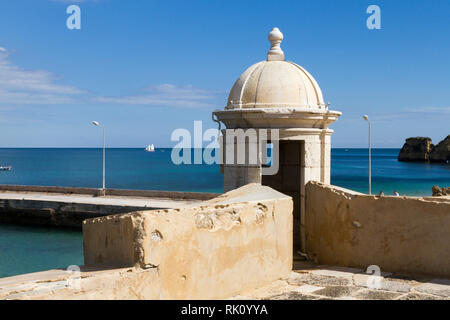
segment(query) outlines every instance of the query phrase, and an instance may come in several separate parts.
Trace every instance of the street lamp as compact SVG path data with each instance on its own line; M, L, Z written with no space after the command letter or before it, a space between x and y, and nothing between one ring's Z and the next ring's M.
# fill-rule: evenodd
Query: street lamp
M100 123L96 121L92 121L92 124L101 128L102 128L103 132L103 178L102 191L102 195L104 196L106 192L105 185L105 129Z
M366 114L365 116L364 114L363 119L368 122L368 137L369 155L369 195L371 195L371 125L369 119L369 118Z

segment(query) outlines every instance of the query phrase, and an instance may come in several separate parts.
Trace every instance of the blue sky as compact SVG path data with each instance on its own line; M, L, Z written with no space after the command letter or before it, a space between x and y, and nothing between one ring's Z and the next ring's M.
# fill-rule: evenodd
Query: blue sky
M418 1L413 0L379 1L350 0L332 1L197 0L188 1L110 0L2 0L0 4L0 147L98 147L101 141L100 132L90 122L95 119L107 127L107 142L110 147L142 147L150 143L166 148L176 144L170 141L170 133L177 128L193 129L193 120L204 120L204 129L216 126L211 120L211 111L225 107L228 92L236 79L248 66L265 59L269 46L267 34L275 25L285 34L282 46L287 59L303 66L316 78L331 109L342 111L343 115L332 127L335 131L332 140L333 147L365 147L367 143L367 125L361 117L367 113L373 121L373 147L400 147L406 138L412 136L430 136L436 143L450 133L450 0ZM81 7L81 30L68 30L66 26L66 7L75 3ZM381 30L369 30L366 26L366 9L371 3L381 7Z

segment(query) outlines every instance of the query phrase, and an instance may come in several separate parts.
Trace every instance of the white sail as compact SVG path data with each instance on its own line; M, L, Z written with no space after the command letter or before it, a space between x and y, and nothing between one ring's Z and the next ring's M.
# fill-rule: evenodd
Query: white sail
M151 152L155 150L155 149L153 144L149 145L145 148L146 151Z

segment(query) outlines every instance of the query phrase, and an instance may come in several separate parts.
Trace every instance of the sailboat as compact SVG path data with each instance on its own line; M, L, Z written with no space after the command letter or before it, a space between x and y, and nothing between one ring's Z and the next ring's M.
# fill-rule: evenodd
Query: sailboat
M150 152L154 152L155 150L154 145L152 144L150 145L148 145L145 149L145 151Z

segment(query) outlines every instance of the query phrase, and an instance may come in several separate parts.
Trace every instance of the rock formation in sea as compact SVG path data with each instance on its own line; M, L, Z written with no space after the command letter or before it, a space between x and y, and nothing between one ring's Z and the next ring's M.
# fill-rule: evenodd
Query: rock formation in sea
M433 186L432 191L432 195L435 196L450 196L450 187L443 187L441 188L437 186Z
M407 139L400 152L398 156L398 161L428 161L429 157L429 153L432 151L433 146L431 138L427 137L413 137Z
M430 162L450 162L450 135L447 136L447 137L438 144L434 146L429 155L429 158Z
M450 135L449 135L437 145L433 145L432 140L428 137L416 137L408 138L402 148L398 156L398 161L430 162L450 163Z

